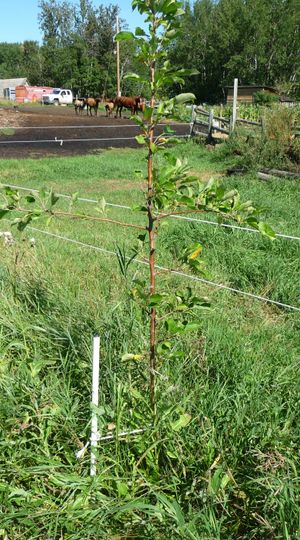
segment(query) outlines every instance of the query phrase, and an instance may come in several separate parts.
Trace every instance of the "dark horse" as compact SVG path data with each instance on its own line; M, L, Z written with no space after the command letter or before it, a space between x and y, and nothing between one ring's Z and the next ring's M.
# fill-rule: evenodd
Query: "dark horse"
M121 119L121 113L123 108L126 108L131 110L132 115L136 114L139 108L141 100L141 96L120 96L115 98L114 103L114 108L116 108L116 113L115 117L118 118L118 112Z

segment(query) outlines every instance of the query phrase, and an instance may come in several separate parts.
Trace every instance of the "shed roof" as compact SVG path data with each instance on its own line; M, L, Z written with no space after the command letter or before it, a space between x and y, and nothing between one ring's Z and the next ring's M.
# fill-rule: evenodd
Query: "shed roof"
M24 78L14 78L0 79L0 97L3 97L3 90L6 88L14 88L19 85L28 85L28 82L26 77L22 77Z

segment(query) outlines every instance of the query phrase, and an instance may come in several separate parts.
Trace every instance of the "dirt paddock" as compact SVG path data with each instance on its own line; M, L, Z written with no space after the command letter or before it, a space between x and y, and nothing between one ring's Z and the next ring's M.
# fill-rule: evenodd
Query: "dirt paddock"
M141 130L134 122L129 119L130 113L120 118L106 117L104 111L99 111L97 116L88 117L85 110L80 115L76 115L73 107L37 106L24 106L17 108L0 108L0 158L34 158L56 156L66 156L90 154L106 148L112 148L139 147L134 138ZM188 134L190 127L186 124L178 124L170 124L178 136ZM161 133L164 128L158 125L156 134Z

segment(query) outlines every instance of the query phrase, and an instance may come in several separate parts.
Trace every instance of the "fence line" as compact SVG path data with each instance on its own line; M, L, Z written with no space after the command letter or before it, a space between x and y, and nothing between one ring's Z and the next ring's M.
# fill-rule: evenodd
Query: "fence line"
M77 125L67 126L69 125L59 126L0 126L0 134L2 130L8 129L12 129L19 130L17 129L34 130L38 130L69 129L92 129L115 128L140 128L140 126L136 124L116 124L110 125ZM171 123L160 123L156 126L173 126L189 125L189 122L173 122Z
M39 144L60 143L61 144L69 142L89 142L104 141L131 140L135 140L135 137L117 137L113 138L90 138L78 139L80 138L72 139L67 139L57 138L53 139L29 140L9 140L1 141L0 139L0 144Z
M170 216L174 219L179 219L193 222L200 223L238 230L254 233L260 234L260 231L247 227L241 227L241 226L215 222L215 221L199 219L186 216ZM32 189L19 186L11 184L3 184L14 189L20 189L26 191L39 193L39 189ZM275 233L276 237L293 240L300 241L300 237L296 236L288 235L280 233ZM106 206L109 206L129 210L133 209L129 206L106 202ZM78 201L86 202L91 203L98 203L99 201L95 199L84 198L78 197ZM73 198L69 195L58 193L57 194L60 198L72 199Z
M134 135L134 137L120 137L98 138L83 138L67 139L59 138L55 137L54 139L42 140L44 139L38 140L9 140L1 141L0 139L0 144L40 144L59 143L62 147L63 143L74 142L94 142L105 141L132 140L136 140ZM175 133L171 135L162 133L155 135L158 137L162 135L166 138L184 138L189 137L189 134L180 135Z
M225 134L229 136L233 129L233 127L230 119L225 118L214 115L213 108L208 112L200 107L194 107L192 111L192 115L193 123L191 130L191 134L201 135L205 136L209 138L213 138L213 132L216 131ZM264 127L263 117L259 122L241 118L237 118L235 123L239 123L257 127L262 130ZM293 131L295 135L299 135L299 126L294 126ZM208 121L198 118L200 116L205 117ZM203 129L201 131L197 130L197 126Z
M156 269L165 272L173 274L194 281L206 284L207 285L232 292L261 301L281 307L300 312L300 308L295 306L276 301L262 296L247 292L208 280L187 274L183 272L158 265L154 265ZM27 228L33 231L68 242L109 255L118 256L115 252L110 250L89 244L57 234L42 230L34 227L28 226ZM148 261L144 261L137 259L133 259L133 262L146 266L149 266ZM130 257L126 257L126 259L130 259Z

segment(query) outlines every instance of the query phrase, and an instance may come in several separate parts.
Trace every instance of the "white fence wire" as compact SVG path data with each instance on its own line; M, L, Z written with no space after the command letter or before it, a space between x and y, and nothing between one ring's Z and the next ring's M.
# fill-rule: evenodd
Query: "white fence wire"
M260 234L260 232L255 229L230 224L215 222L215 221L199 219L191 217L185 216L178 216L172 216L172 219L177 219L199 223L211 225L218 227L249 232L254 233ZM21 186L10 184L5 183L5 185L13 189L18 189L26 191L39 193L39 190L34 188L28 188ZM300 241L300 237L281 233L276 233L276 237L286 239ZM106 206L108 206L127 210L131 210L133 209L129 206L114 203L106 202ZM78 201L97 204L99 201L95 199L86 198L78 197ZM58 196L62 198L71 199L71 196L66 194L57 193Z
M59 143L62 147L63 143L86 142L116 141L136 140L134 135L131 137L118 137L96 138L74 138L76 139L68 138L60 138L56 137L53 139L47 139L25 140L10 140L0 141L0 145L11 144L11 145L18 144L40 144ZM165 138L185 138L189 137L189 134L183 134L185 135L175 133L171 135L165 134L161 134L157 134L157 136L164 135Z
M195 276L176 270L158 265L154 265L156 269L171 274L176 275L180 277L205 284L213 287L232 292L270 304L289 309L295 311L300 312L300 308L296 306L291 305L270 299L257 294L251 293L227 286L227 285L218 283L202 278ZM115 256L117 256L116 252L111 250L83 242L64 236L30 226L27 226L29 230L71 243L81 247L91 249L104 254ZM149 266L148 262L137 259L134 259L133 262L140 265Z
M93 125L70 125L48 126L0 126L0 131L5 130L11 129L18 130L29 130L27 131L36 130L43 130L66 129L91 129L128 128L136 128L140 129L140 126L137 124L131 123L133 124L116 124L118 123L110 125L99 125L101 124ZM172 122L170 123L166 124L160 123L156 125L161 127L172 126L178 126L191 125L187 122Z

